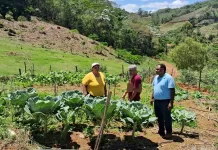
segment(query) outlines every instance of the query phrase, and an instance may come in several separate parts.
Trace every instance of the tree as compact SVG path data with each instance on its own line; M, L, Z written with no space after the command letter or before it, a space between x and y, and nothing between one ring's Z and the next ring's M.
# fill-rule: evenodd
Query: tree
M183 43L180 44L171 51L170 56L172 60L176 65L178 68L179 69L187 69L189 68L194 71L198 71L199 73L199 89L200 91L201 78L202 72L204 68L207 64L208 59L207 52L207 48L205 47L200 43L195 41L191 38L186 38Z

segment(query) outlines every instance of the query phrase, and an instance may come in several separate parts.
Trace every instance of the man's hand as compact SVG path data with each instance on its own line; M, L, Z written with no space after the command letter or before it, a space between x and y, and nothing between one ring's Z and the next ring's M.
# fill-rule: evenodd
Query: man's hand
M153 107L154 99L151 99L150 101L150 105L152 105Z
M173 103L170 102L168 105L168 109L171 110L173 107Z
M122 99L125 100L125 99L127 92L126 92L122 95Z
M123 101L124 100L125 100L126 95L124 93L122 96Z

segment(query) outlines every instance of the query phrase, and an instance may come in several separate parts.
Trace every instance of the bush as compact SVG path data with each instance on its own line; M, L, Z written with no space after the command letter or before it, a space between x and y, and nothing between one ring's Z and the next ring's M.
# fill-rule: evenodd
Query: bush
M71 32L69 33L75 33L79 34L79 31L77 29L73 29L69 31Z
M26 17L24 16L19 16L18 19L18 21L28 21Z
M181 71L180 81L183 83L194 85L197 85L198 81L198 76L196 72L195 71L187 70L181 70L180 73Z
M99 40L99 39L98 35L94 33L95 34L91 34L88 36L90 39L97 40L95 41Z
M116 56L120 59L121 59L130 64L141 64L142 59L143 57L139 55L132 55L131 53L124 49L118 49L117 51L117 55L119 56Z

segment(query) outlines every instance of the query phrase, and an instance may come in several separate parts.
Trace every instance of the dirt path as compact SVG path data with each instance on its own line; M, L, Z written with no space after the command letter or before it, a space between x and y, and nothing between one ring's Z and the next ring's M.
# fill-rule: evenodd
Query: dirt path
M165 64L167 69L167 73L171 74L174 78L178 77L180 74L177 68L173 65L165 61L158 61L161 63Z

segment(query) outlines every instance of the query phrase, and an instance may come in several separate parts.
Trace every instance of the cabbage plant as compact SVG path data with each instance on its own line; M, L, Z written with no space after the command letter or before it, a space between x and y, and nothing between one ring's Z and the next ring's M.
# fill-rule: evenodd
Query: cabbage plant
M88 117L90 118L94 125L100 124L102 118L104 113L104 111L106 104L106 97L102 98L98 98L86 97L85 100L85 111ZM116 104L110 102L108 106L106 116L106 120L111 119L114 115L114 114L116 111Z
M8 95L9 101L10 99L11 104L17 107L23 108L26 104L26 103L29 98L37 96L36 90L33 88L29 88L25 90L20 90L13 92Z
M27 113L34 117L38 120L43 122L44 124L44 128L46 134L47 132L48 120L51 114L56 114L57 110L61 107L61 98L60 96L54 97L48 96L43 99L39 97L30 98L27 103L27 104L24 109Z
M135 131L137 126L140 125L151 123L153 123L157 119L156 117L152 117L153 111L152 109L144 105L141 102L135 101L131 102L127 102L121 106L120 110L122 114L121 115L121 121L125 123L126 124L130 123L130 125L131 123L133 128L132 137L134 138Z
M56 118L61 122L62 122L64 127L63 128L61 132L61 140L63 143L66 142L67 136L68 131L70 126L69 126L71 122L75 122L75 116L77 115L75 115L77 111L80 108L72 109L74 110L70 109L70 107L68 106L64 106L66 107L63 107L59 110L58 111L56 115Z
M183 132L185 125L189 125L189 124L194 122L196 119L196 114L193 112L183 109L174 109L172 112L171 117L172 115L172 119L181 125L181 129L180 133L184 133Z

